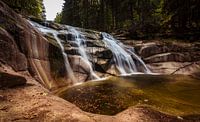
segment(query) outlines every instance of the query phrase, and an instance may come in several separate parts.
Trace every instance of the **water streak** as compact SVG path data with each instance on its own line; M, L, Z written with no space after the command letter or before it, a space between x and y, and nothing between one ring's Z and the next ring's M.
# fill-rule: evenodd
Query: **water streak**
M78 48L78 53L79 51L81 61L83 61L89 71L90 79L95 80L99 80L100 78L95 72L93 69L92 63L90 62L91 58L90 54L87 51L87 42L86 38L77 28L70 26L63 26L68 29L59 31L43 26L37 23L33 22L29 22L40 31L46 35L50 34L51 35L52 35L57 42L62 52L63 58L64 58L65 68L66 68L68 77L72 80L74 84L78 83L78 82L74 75L74 71L72 69L68 60L68 57L66 53L65 54L65 49L62 43L62 40L57 36L60 34L64 34L68 35L70 33L73 37L71 41L75 42ZM127 75L141 73L141 72L148 73L152 73L138 55L136 55L133 47L128 46L124 45L118 40L117 40L112 36L106 33L102 32L101 34L103 43L104 43L106 47L112 51L113 55L113 59L116 67L120 73L120 75Z
M86 49L87 45L86 43L86 39L84 35L83 35L73 27L69 26L68 27L68 31L74 34L75 38L75 40L77 43L79 52L82 57L84 61L87 65L89 68L90 72L90 76L92 76L92 79L100 79L100 78L99 76L95 74L94 70L93 70L91 62L89 61L89 57L90 57L88 53L87 55Z
M30 22L32 26L36 27L38 30L44 34L52 34L55 39L57 42L60 48L64 59L64 63L67 73L68 77L71 79L74 84L77 83L77 79L75 77L72 69L69 62L67 54L66 55L65 50L63 44L62 44L60 39L59 39L57 35L59 34L58 31L52 29L41 25L31 21L28 22Z
M112 36L111 35L104 32L101 33L102 37L102 40L105 44L112 52L114 56L114 61L116 65L117 68L121 74L122 75L133 74L139 72L138 68L137 67L135 62L139 62L143 67L145 73L149 73L151 72L147 67L143 61L136 55L133 48L123 45L122 43L117 40ZM133 59L134 57L134 61Z

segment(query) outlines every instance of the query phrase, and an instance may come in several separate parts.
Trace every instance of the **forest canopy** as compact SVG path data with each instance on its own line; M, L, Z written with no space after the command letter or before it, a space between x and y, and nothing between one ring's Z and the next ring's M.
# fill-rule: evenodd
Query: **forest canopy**
M174 36L182 38L189 37L199 38L200 32L200 0L65 0L64 6L62 12L57 14L55 21L56 22L84 28L93 29L101 31L114 32L112 31L118 32L122 31L127 33L130 37L135 38L147 38L157 36ZM33 16L40 19L46 19L45 10L43 0L2 0L17 12L23 15L28 16Z
M135 37L151 36L157 34L186 34L190 33L195 34L200 32L200 0L65 0L64 7L62 13L58 14L56 18L56 22L61 22L59 23L67 24L80 27L94 29L102 31L124 30L129 32L129 34Z
M44 19L46 18L45 13L45 6L44 8L43 0L4 0L2 1L6 3L6 4L17 12L25 16L33 16L40 19Z

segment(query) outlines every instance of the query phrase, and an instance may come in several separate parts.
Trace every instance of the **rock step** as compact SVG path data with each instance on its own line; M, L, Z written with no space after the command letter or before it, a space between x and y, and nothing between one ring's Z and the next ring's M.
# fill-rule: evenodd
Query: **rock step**
M174 52L169 52L167 53L163 53L150 56L151 57L144 58L144 61L147 63L152 63L167 62L171 61L182 62L187 62L200 61L200 52L186 52L182 53Z
M147 45L149 46L145 46L140 49L138 53L144 58L150 57L150 56L163 53L172 52L184 52L182 53L187 52L193 51L195 50L191 47L188 47L187 45L187 47L175 45L168 45L170 46L164 45Z
M105 49L105 44L100 40L87 40L86 38L86 43L87 47L104 47ZM61 42L64 44L68 44L74 47L78 47L78 43L76 41L69 40Z
M0 72L0 88L6 88L4 87L8 88L12 88L13 87L25 85L27 81L24 77L19 76L10 74L4 72Z

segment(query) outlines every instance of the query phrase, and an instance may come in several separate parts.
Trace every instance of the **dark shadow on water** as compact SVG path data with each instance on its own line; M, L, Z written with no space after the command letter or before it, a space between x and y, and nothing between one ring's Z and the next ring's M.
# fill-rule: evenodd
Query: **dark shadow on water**
M173 81L170 79L173 79L169 76L163 75L146 75L142 74L140 75L136 75L121 77L122 78L127 80L131 82L134 82L135 85L137 85L137 87L143 88L153 86L159 84L168 82Z

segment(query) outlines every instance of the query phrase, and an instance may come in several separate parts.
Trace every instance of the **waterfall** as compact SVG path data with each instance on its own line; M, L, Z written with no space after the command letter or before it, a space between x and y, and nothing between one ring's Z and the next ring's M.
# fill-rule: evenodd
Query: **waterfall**
M72 81L74 82L72 83L77 83L77 79L75 77L72 69L68 60L68 57L66 53L65 52L64 46L62 44L60 39L58 38L56 33L53 33L54 38L56 39L58 44L59 44L60 48L61 48L62 54L64 58L65 67L67 71L67 73Z
M72 36L71 41L77 45L75 47L71 47L77 49L80 56L79 55L77 56L79 60L79 65L76 61L70 63L74 66L78 66L78 68L82 66L87 68L89 78L93 80L99 80L100 78L95 72L93 69L93 65L91 62L92 58L89 53L87 49L89 49L87 46L87 39L81 30L80 32L79 29L71 26L67 26L63 25L64 29L60 30L54 30L54 29L43 26L35 22L29 21L31 25L38 29L39 31L46 35L51 35L57 42L62 52L63 58L64 58L64 62L68 77L74 84L80 83L79 79L75 78L75 73L72 69L68 59L68 55L66 54L64 45L63 44L63 40L59 39L59 35L63 34L67 36L68 35L70 34ZM114 39L114 37L104 32L102 32L100 36L103 38L99 41L107 47L113 54L113 58L114 64L118 71L119 71L120 75L126 75L138 73L142 72L147 73L151 73L151 72L140 58L140 57L136 55L133 47L128 46L124 45L118 40ZM82 64L80 64L80 59L82 62ZM68 40L69 42L67 43L73 43Z
M80 54L82 57L81 57L85 63L86 63L89 68L90 72L90 76L92 76L92 79L100 79L100 78L99 76L95 74L94 70L93 70L91 62L89 61L89 57L86 51L86 47L87 47L85 36L83 35L73 27L69 26L67 26L69 33L70 31L73 35L74 33L75 38L75 42L76 41L78 46L78 50Z
M118 40L114 39L114 37L104 32L101 33L102 37L102 40L105 44L112 52L114 57L114 61L116 65L117 68L121 74L122 75L133 74L139 72L137 67L135 63L136 61L140 63L143 67L145 73L151 73L151 72L147 67L143 61L134 53L134 49L130 47L124 45L120 42ZM133 59L134 57L134 61Z
M75 77L72 69L69 62L67 54L66 55L65 50L63 44L62 44L60 39L57 37L58 33L57 31L50 28L46 27L34 22L30 21L29 22L30 24L35 27L41 32L44 34L52 34L55 39L57 42L60 48L64 59L64 63L67 73L68 77L72 80L73 84L77 83L77 79Z

